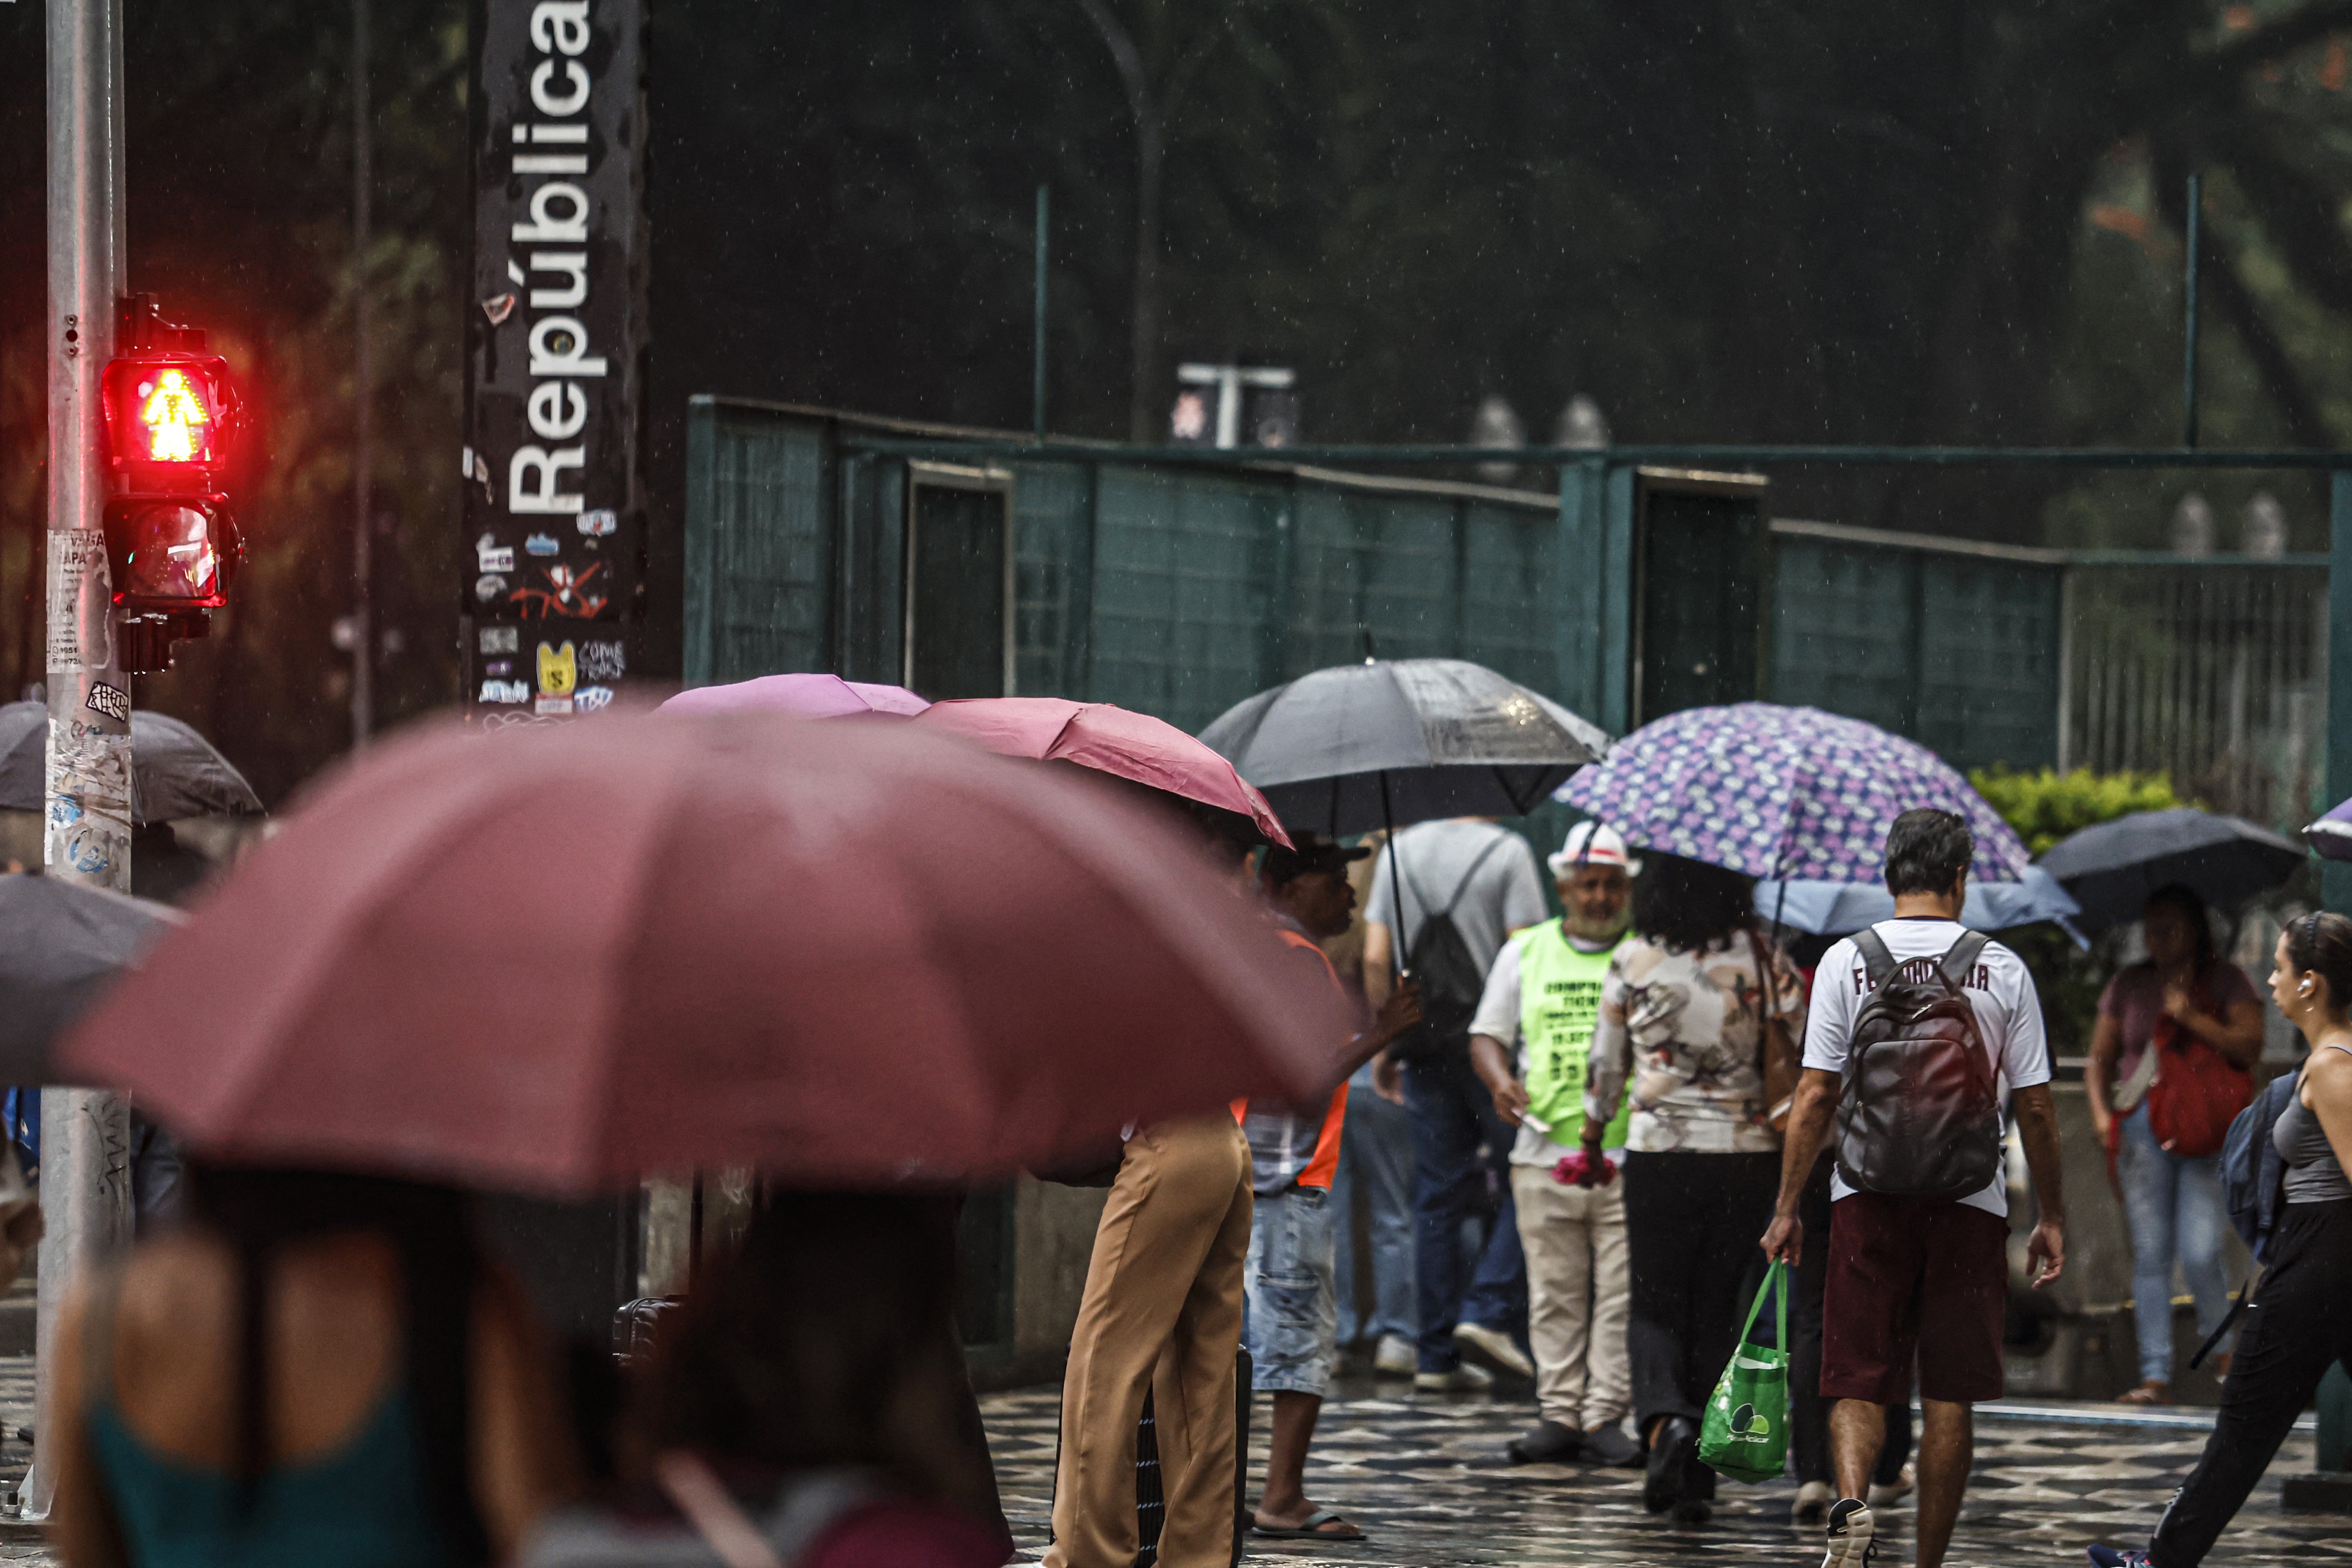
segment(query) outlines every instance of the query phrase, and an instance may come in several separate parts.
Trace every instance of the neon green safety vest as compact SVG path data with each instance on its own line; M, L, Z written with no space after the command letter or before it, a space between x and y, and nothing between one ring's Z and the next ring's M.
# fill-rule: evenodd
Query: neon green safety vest
M1562 920L1557 917L1517 934L1521 1005L1520 1027L1524 1078L1532 1114L1550 1125L1552 1142L1573 1148L1581 1139L1591 1040L1600 1011L1603 980L1616 947L1592 954L1579 951L1566 937ZM1625 1096L1604 1136L1603 1148L1614 1150L1624 1147L1632 1098Z

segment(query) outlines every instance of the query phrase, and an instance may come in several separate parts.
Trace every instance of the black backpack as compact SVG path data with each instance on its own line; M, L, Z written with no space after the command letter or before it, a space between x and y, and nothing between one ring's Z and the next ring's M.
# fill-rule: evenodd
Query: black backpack
M1910 981L1874 931L1865 929L1852 939L1866 967L1871 992L1854 1020L1848 1045L1837 1123L1837 1166L1847 1184L1857 1190L1890 1195L1958 1199L1987 1188L2004 1169L1997 1080L1963 984L1989 941L1981 932L1966 932L1921 981Z
M1401 875L1396 901L1400 929L1404 917L1403 889L1408 886L1426 914L1406 953L1406 976L1421 989L1423 1021L1398 1036L1388 1049L1391 1058L1404 1062L1427 1061L1448 1051L1466 1048L1468 1031L1484 990L1486 975L1452 918L1454 910L1487 858L1506 841L1500 834L1474 858L1443 909L1435 909L1418 885Z

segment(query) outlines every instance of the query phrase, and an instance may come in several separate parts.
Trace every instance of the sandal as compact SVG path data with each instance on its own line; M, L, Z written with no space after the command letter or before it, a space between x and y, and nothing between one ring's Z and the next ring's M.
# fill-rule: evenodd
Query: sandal
M1312 1513L1299 1527L1272 1527L1252 1521L1252 1532L1256 1535L1274 1539L1295 1540L1318 1540L1339 1542L1360 1542L1366 1539L1363 1532L1336 1510L1326 1509ZM1331 1522L1346 1526L1345 1531L1327 1531L1319 1527Z
M2149 1405L2170 1404L2168 1383L2160 1380L2148 1380L2117 1396L2115 1402L2121 1405Z

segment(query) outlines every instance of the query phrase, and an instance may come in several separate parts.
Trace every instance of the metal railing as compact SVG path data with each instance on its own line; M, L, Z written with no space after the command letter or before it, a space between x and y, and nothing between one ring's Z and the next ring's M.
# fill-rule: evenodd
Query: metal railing
M2216 557L2130 564L2075 564L2066 574L2059 766L2168 773L2180 795L2270 826L2296 828L2320 808L2326 765L2327 573L2308 563Z

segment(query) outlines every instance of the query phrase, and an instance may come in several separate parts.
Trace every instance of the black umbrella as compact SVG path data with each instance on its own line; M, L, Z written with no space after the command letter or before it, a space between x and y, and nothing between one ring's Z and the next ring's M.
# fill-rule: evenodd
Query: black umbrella
M133 826L143 826L198 816L262 815L264 805L242 774L194 729L176 718L142 710L133 711L131 721L133 763L131 803ZM21 701L0 706L0 807L39 812L46 809L46 763L47 710L43 702Z
M2212 907L2231 911L2255 895L2280 887L2305 862L2306 850L2293 841L2241 818L2185 807L2133 814L2081 830L2051 847L2038 861L2082 905L2081 923L2098 930L2139 920L2149 893L2175 882L2188 885Z
M1578 769L1604 756L1611 743L1605 732L1557 703L1475 662L1433 658L1365 662L1321 669L1247 699L1208 725L1200 737L1263 793L1285 824L1339 837L1450 816L1519 816L1533 810Z
M0 1083L35 1085L49 1081L49 1044L100 995L119 972L179 916L167 907L42 876L0 874Z

